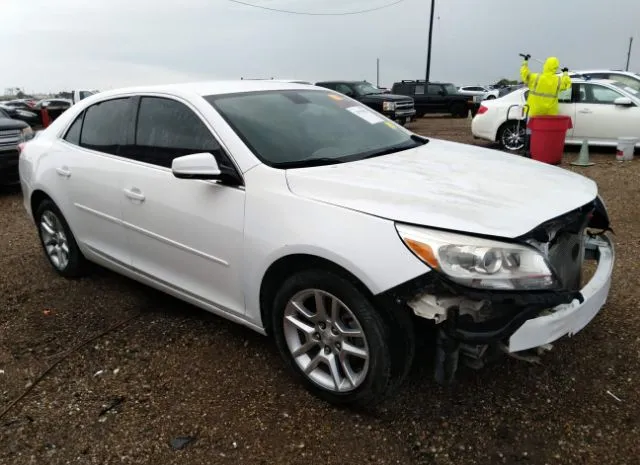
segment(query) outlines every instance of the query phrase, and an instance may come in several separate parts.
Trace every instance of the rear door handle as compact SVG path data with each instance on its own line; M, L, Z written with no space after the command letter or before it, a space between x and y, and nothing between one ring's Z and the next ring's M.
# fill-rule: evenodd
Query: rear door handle
M128 189L124 189L124 192L126 196L130 199L142 202L142 201L146 200L144 195L139 189L134 187L135 188Z
M65 166L61 167L56 169L57 174L64 177L68 177L67 178L71 176L71 171Z

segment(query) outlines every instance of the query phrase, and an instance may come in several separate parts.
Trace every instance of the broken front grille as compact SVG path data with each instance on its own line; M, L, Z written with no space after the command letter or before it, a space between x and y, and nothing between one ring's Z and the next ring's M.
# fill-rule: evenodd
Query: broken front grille
M562 288L569 290L579 290L581 285L582 272L582 268L584 260L584 243L585 239L584 228L577 233L569 231L558 231L554 238L549 245L548 252L548 260L553 267L561 284Z

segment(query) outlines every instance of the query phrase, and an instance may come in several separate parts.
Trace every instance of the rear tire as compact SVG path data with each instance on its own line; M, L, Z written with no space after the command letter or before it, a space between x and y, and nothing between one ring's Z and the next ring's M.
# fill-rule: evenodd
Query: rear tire
M320 269L313 269L296 273L285 281L276 295L271 314L273 331L278 349L290 369L309 391L321 399L336 405L360 407L375 405L389 396L398 384L392 373L392 332L380 314L366 296L349 280L335 273Z
M67 278L76 278L84 275L87 267L87 262L80 250L66 220L56 205L50 200L44 200L37 207L34 217L37 226L41 244L46 257L53 268L60 275Z
M518 152L524 148L524 139L526 130L524 121L520 121L520 132L517 131L518 126L518 122L512 120L504 123L498 131L498 142L501 148L510 152Z

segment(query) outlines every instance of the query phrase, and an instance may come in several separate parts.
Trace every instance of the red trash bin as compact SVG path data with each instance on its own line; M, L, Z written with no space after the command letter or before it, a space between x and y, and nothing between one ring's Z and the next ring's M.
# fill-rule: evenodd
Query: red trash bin
M531 158L535 160L551 164L557 165L561 163L564 149L566 134L567 130L572 128L572 121L569 116L561 115L553 116L535 116L530 118L527 127L531 129L530 148Z

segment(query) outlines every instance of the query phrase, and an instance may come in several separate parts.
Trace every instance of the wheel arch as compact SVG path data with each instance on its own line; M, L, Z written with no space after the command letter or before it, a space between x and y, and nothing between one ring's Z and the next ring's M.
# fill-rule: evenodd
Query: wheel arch
M35 213L39 205L45 200L49 200L51 201L59 207L52 197L42 190L40 189L35 189L31 194L29 201L32 214L35 220Z
M510 124L516 124L519 120L517 119L505 119L497 128L494 140L499 144L502 146L502 133L505 127ZM526 124L526 122L520 119L521 123L522 124ZM507 148L505 147L501 147L505 149Z
M271 307L279 288L285 280L299 272L310 269L321 269L330 271L348 280L369 298L373 299L374 294L362 280L344 267L326 258L316 255L305 253L295 253L280 257L271 264L264 273L260 286L259 297L260 313L263 327L267 334L271 334Z

